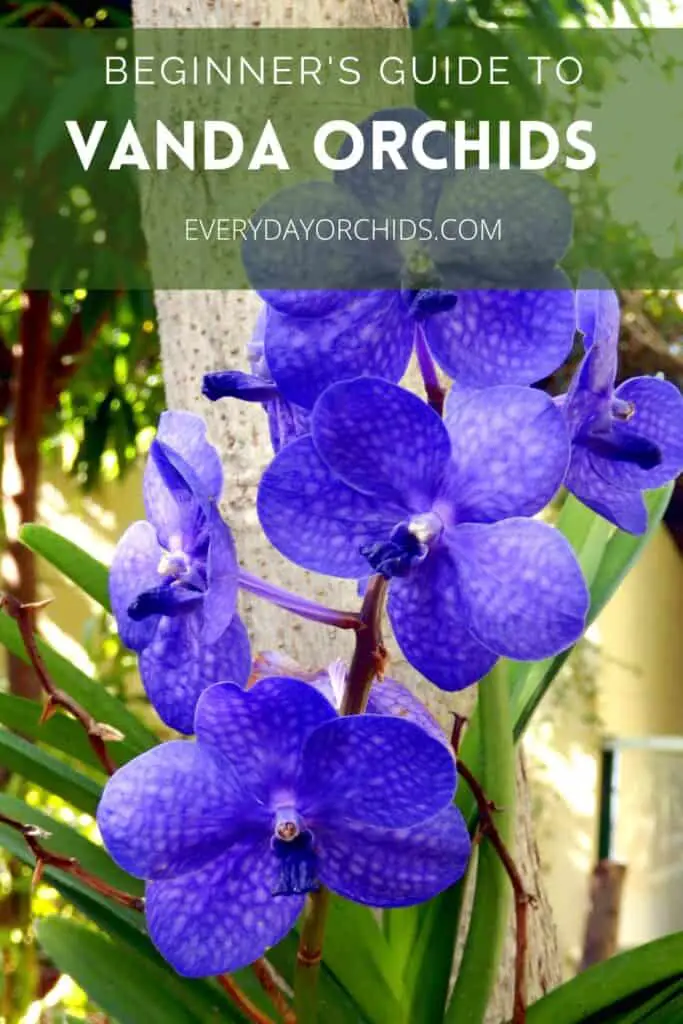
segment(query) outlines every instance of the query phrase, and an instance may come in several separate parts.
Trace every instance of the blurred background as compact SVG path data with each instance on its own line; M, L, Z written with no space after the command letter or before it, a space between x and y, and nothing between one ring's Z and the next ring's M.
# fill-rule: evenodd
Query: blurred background
M680 667L683 663L683 487L678 487L663 524L646 553L572 657L529 730L525 742L540 852L567 977L593 958L683 928L683 706ZM145 702L131 655L122 650L109 617L15 541L20 523L39 520L108 563L118 537L130 522L142 516L141 475L144 456L164 400L152 290L99 292L27 291L20 286L31 256L15 240L27 233L36 247L51 245L28 200L21 209L0 205L0 263L11 266L18 287L0 291L0 409L2 501L0 520L0 568L2 587L26 601L55 598L40 620L44 637L68 659L144 712ZM103 1022L68 977L59 977L31 943L30 916L50 912L60 897L44 883L32 893L30 872L0 852L0 1024L63 1020L49 1007L65 1005L74 1017ZM409 14L418 39L427 26L431 43L456 25L531 24L554 52L561 52L566 33L577 27L634 26L683 26L683 7L680 3L591 0L414 0ZM683 387L683 292L624 292L620 374L660 373ZM105 5L22 2L0 3L0 27L78 30L130 25L128 2ZM0 783L5 791L93 834L93 820L0 767ZM17 701L40 696L31 671L3 651L0 667L1 720L9 724ZM0 113L20 116L23 93L31 88L19 62L0 98ZM95 199L64 182L63 201L75 223L87 225ZM587 927L605 909L620 909L616 926L598 929L603 947L587 943ZM9 174L22 165L10 131L0 141L0 169ZM632 248L618 243L629 231L628 218L615 226L614 260L639 258ZM680 195L681 142L665 172ZM681 262L677 240L668 238L663 256ZM442 93L428 99L443 117L450 98ZM566 373L543 384L554 393L566 386ZM652 224L653 254L661 244L661 224Z

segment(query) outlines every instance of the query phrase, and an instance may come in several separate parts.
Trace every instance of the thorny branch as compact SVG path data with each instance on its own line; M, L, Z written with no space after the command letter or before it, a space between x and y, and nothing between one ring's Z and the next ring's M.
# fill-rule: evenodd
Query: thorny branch
M34 856L36 861L32 884L37 885L41 879L45 868L50 867L63 871L80 880L97 892L123 906L140 911L144 905L142 898L130 894L111 886L96 876L86 871L74 858L54 853L43 846L42 840L49 838L49 833L32 824L23 824L10 817L0 813L0 823L19 833Z
M248 1019L254 1024L275 1024L272 1020L257 1007L228 974L217 975L216 980L223 989Z
M525 1024L527 1003L526 992L526 967L528 943L528 908L535 903L535 897L527 892L522 878L495 824L494 815L499 809L489 800L479 782L458 755L460 739L465 721L461 716L456 715L451 742L457 761L458 771L467 784L476 802L479 816L479 831L481 836L488 838L501 862L513 889L514 899L516 931L515 974L512 1024Z
M50 602L23 604L12 595L2 594L0 598L0 608L4 608L8 615L16 621L30 662L47 697L41 717L41 724L47 721L60 708L66 711L80 723L85 731L92 750L109 776L117 769L107 750L106 743L119 741L124 738L122 733L110 725L98 722L68 694L57 687L50 677L36 643L34 613Z

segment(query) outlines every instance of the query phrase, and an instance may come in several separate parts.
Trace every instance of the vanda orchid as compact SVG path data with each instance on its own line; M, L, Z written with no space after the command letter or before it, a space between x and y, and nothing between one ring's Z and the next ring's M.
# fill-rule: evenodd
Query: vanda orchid
M244 366L222 368L196 381L198 401L236 398L262 404L273 453L250 492L253 523L273 547L324 589L327 576L346 580L346 598L333 608L253 574L220 504L240 487L219 439L196 412L165 411L148 452L143 483L146 520L131 525L117 543L107 588L121 642L135 653L149 702L164 724L162 740L125 708L115 729L95 720L120 705L99 685L87 712L75 703L81 680L50 692L49 714L61 702L88 730L89 775L75 778L59 760L60 795L96 818L105 851L78 837L99 875L42 847L42 833L5 815L54 882L100 930L87 932L93 947L108 933L110 973L96 991L106 1009L115 997L120 942L141 981L142 1012L125 1001L110 1011L119 1024L277 1024L484 1024L515 895L514 997L505 1024L635 1024L637 1008L679 982L683 942L637 968L610 961L608 981L577 979L538 1000L527 984L528 916L536 911L515 839L515 744L559 669L660 521L683 460L683 399L674 384L657 379L618 380L619 301L603 280L574 291L558 264L571 237L567 201L535 176L513 171L502 191L497 173L444 178L413 167L381 180L363 165L331 182L283 193L268 203L334 211L402 209L447 218L459 204L517 211L501 249L473 250L469 268L445 246L378 246L360 259L360 249L247 249L244 261L265 302ZM318 660L293 638L274 651L259 651L239 615L244 591L321 626ZM468 719L433 711L476 683L476 707ZM568 393L559 396L542 380L571 358ZM161 1017L147 1011L149 991L169 994ZM89 947L69 964L69 974L91 967ZM401 111L405 130L420 128L421 114ZM403 380L413 354L422 377ZM88 586L106 606L106 586ZM233 405L221 408L229 432Z

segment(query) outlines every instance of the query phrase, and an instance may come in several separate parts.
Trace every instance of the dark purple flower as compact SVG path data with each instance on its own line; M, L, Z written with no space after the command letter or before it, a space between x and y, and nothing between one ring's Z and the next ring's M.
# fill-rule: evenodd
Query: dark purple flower
M224 398L236 398L243 401L260 403L267 414L272 447L276 453L289 442L308 433L310 415L308 411L284 398L274 383L265 358L264 341L267 319L273 312L266 306L259 315L252 339L248 346L248 356L251 372L231 371L220 371L204 374L202 392L211 402Z
M388 611L398 643L409 662L442 689L458 690L481 678L501 655L524 660L541 659L569 646L582 634L589 599L578 563L567 540L549 525L527 518L545 507L563 481L569 457L568 437L561 413L542 391L505 385L479 391L452 391L448 398L445 423L416 396L388 382L367 377L330 386L314 407L311 436L292 443L278 455L263 476L258 495L258 513L267 536L280 551L302 567L341 577L362 578L371 569L390 578Z
M408 721L371 715L339 718L330 703L309 684L289 678L266 678L245 692L229 684L214 685L199 698L196 715L196 743L179 741L163 744L129 763L115 774L104 789L97 820L105 843L114 860L131 873L146 880L146 915L151 938L162 954L181 975L201 976L233 971L253 962L291 930L303 906L305 894L322 884L352 900L380 907L399 907L429 899L463 876L471 848L464 821L452 802L457 779L451 750Z
M607 288L577 291L577 321L584 338L586 354L565 397L558 402L564 412L572 440L572 451L566 486L586 505L624 530L638 534L647 529L647 515L642 492L662 485L675 478L683 467L683 397L674 385L661 379L642 377L633 378L615 388L617 371L619 324L619 306L616 294Z
M206 439L206 426L200 417L184 412L164 412L144 472L144 498L148 521L134 522L124 534L116 548L110 574L110 596L122 643L139 653L141 677L147 693L163 721L182 732L191 733L196 700L206 686L225 679L244 684L249 675L250 655L247 633L235 612L237 592L237 561L233 539L216 506L222 487L222 470L218 454Z
M265 333L265 357L279 394L309 410L328 384L366 374L399 382L408 364L416 331L421 331L441 367L463 385L480 387L500 383L527 384L544 378L561 364L571 347L574 331L574 304L569 282L556 265L570 243L571 211L565 196L534 173L511 169L448 171L427 170L406 154L406 168L372 169L370 140L373 123L389 120L400 122L409 138L425 124L426 116L415 109L381 111L359 125L366 141L365 156L354 168L336 172L334 183L308 182L277 193L256 215L280 222L379 223L429 224L424 236L404 241L379 236L364 242L354 237L320 241L313 236L267 240L262 234L245 242L242 255L253 285L273 308ZM474 223L502 221L501 238L478 237L467 244L442 237L447 225L464 218ZM454 148L451 136L438 133L429 137L425 148L432 159L445 158Z

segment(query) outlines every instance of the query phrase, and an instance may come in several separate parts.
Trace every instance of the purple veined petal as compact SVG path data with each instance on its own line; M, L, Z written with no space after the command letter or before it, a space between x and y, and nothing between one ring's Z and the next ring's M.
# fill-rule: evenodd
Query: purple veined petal
M357 223L366 214L362 206L351 195L330 182L310 180L278 191L261 205L251 219L256 228L242 244L242 257L245 270L253 288L269 302L273 292L302 289L302 285L313 291L346 291L364 287L362 278L372 273L368 243L338 232L335 227L341 222ZM320 222L331 225L329 231L320 232Z
M197 871L168 880L151 882L146 889L146 916L150 937L161 954L179 974L190 977L200 977L235 971L252 963L283 938L290 931L303 907L304 896L272 896L277 880L278 864L269 839L238 843Z
M424 323L425 336L431 352L443 369L463 386L484 387L502 383L523 385L533 383L549 375L563 362L571 349L575 328L574 296L568 286L536 291L463 290L458 293L458 302L452 310L431 316Z
M419 726L436 739L443 743L448 741L439 723L425 705L403 684L391 678L385 677L375 681L370 690L367 707L367 713L377 715L392 715L410 721Z
M520 660L540 660L567 648L579 639L583 631L589 603L589 594L574 552L564 536L548 524L529 519L513 518L490 524L461 524L450 533L449 542L458 566L463 598L468 608L471 629L481 642L501 655Z
M142 681L147 695L162 720L173 729L188 735L193 733L195 709L200 695L211 685L220 682L231 682L241 687L246 685L250 671L250 649L247 631L236 614L228 627L214 643L208 644L201 639L201 617L195 614L170 619L162 619L153 639L140 656L139 667Z
M644 469L635 464L612 464L608 467L601 467L606 479L625 489L650 489L658 487L675 478L683 469L683 397L678 388L668 381L649 377L637 377L624 382L615 393L615 398L629 404L633 411L629 419L619 424L623 434L637 436L658 447L661 454L661 461L651 469Z
M277 455L262 477L257 498L257 510L261 525L269 540L281 553L300 566L330 575L356 579L368 574L368 563L360 549L366 545L386 538L395 525L404 517L405 510L386 505L347 486L333 474L318 453L310 437L305 437L289 444Z
M474 287L481 287L486 281L494 280L504 286L507 281L510 287L534 287L529 282L529 269L554 266L570 245L572 230L572 213L570 204L563 192L537 174L517 168L504 169L493 167L488 170L472 168L450 175L444 186L434 215L437 229L434 240L430 242L430 249L449 286L449 265L463 264L474 278ZM467 243L465 258L457 254L463 251L438 228L452 218L458 221L468 217L478 224L483 220L490 224L502 221L501 235L488 238L486 231Z
M219 455L216 449L207 439L207 426L202 418L192 413L181 411L166 411L161 414L156 438L168 447L174 450L191 467L203 486L207 495L216 500L220 499L223 483L223 473Z
M405 578L392 580L389 589L388 612L396 640L407 661L423 675L441 689L449 691L461 690L483 677L496 662L497 656L474 636L469 628L467 608L463 601L456 567L447 548L441 546L435 550Z
M416 824L432 816L453 801L456 783L455 759L449 748L413 723L397 717L364 714L336 719L323 724L310 735L303 750L300 778L296 788L298 800L297 806L315 834L319 824L331 828L340 817L375 826L401 828Z
M470 522L490 522L513 516L532 515L544 508L561 485L567 470L570 454L569 437L562 412L544 392L529 388L501 385L479 391L452 390L446 401L444 421L451 440L452 458L447 478L447 492L457 508L459 519Z
M327 315L318 317L286 316L273 311L268 318L266 329L265 352L269 369L284 398L310 410L319 396L330 384L364 375L377 376L397 383L406 371L412 350L415 324L407 314L402 294L398 291L376 290L364 292L348 292L345 301Z
M260 680L249 689L244 691L235 686L219 684L208 689L200 697L195 714L195 729L199 743L217 752L238 775L242 784L264 804L268 801L273 789L283 790L292 785L297 776L303 748L312 730L338 716L328 701L310 685L299 680L285 677L271 677Z
M616 347L619 335L620 309L617 293L609 288L586 287L590 279L582 274L576 294L577 327L582 332L584 348L588 351L596 344ZM595 284L602 283L602 278L594 277Z
M124 645L135 651L141 651L152 641L159 622L159 616L151 616L141 621L133 621L128 614L128 609L140 594L159 585L162 581L158 569L163 553L153 527L147 521L139 521L132 524L125 532L119 541L115 550L109 577L109 595L119 634Z
M640 489L625 489L615 484L614 479L610 479L611 467L607 460L595 455L581 445L577 445L573 448L571 461L565 485L581 502L601 516L627 532L635 534L643 534L647 528L647 511Z
M438 491L438 486L451 452L449 437L438 415L416 395L379 378L364 377L335 384L326 390L315 405L311 421L313 441L318 452L334 473L354 489L416 512L428 511Z
M238 586L238 566L234 540L228 525L224 522L216 506L212 505L208 515L209 539L207 559L207 586L202 607L203 620L202 633L202 641L209 644L214 643L224 632L235 614Z
M278 395L275 399L267 403L264 407L267 413L271 445L276 455L284 447L291 442L310 433L310 412L282 398Z
M202 533L209 506L209 498L200 479L191 465L163 442L155 439L151 445L143 476L143 496L147 516L154 525L161 544L166 548L173 551L180 550L190 554L196 540Z
M271 310L293 317L314 318L326 316L347 302L348 291L342 290L321 289L317 291L297 289L261 289L260 294L266 303L266 315L259 323L261 339L263 341L267 328L267 320Z
M243 401L263 403L276 398L278 393L275 385L258 376L240 371L219 371L205 374L202 383L202 394L211 401L215 401L225 398L235 398Z
M432 217L442 185L447 175L452 175L452 171L433 171L418 163L412 153L411 143L415 133L428 119L422 111L412 108L384 109L374 113L359 125L364 141L364 154L352 168L336 171L334 177L335 183L351 193L371 216L378 217L409 218L415 221ZM385 123L383 130L388 138L406 136L401 154L405 167L396 168L386 156L382 169L373 169L373 133L379 135L381 122L394 122L396 126L391 132ZM425 154L432 159L448 159L454 140L448 132L431 132L424 139ZM346 136L339 150L339 157L348 156L351 150L351 140Z
M213 859L217 852L237 841L246 833L270 834L270 818L242 788L238 776L226 772L223 764L196 744L183 741L170 741L150 750L121 767L107 783L98 808L97 823L108 851L117 864L133 875L147 880L172 877L200 867Z
M346 821L319 831L315 836L320 858L320 878L323 883L335 892L356 902L376 907L402 907L428 900L461 878L465 872L472 847L463 817L455 806L448 806L435 816L411 828L387 829Z

